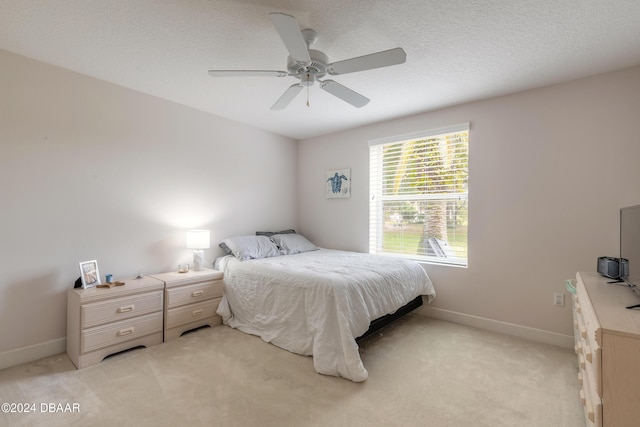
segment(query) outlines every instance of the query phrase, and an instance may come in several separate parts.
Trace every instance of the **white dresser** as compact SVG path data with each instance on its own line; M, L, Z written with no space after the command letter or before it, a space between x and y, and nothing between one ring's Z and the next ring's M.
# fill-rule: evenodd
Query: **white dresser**
M105 356L138 346L150 346L163 343L163 312L164 282L150 277L143 278L125 280L125 285L109 288L69 289L67 301L67 354L78 369L100 362Z
M579 363L579 377L581 384L580 396L585 409L585 414L588 426L622 427L640 425L640 310L630 310L625 307L640 303L640 297L632 292L626 285L607 284L610 280L596 273L581 273L577 274L576 294L573 299L574 321L574 332L576 339L576 351Z

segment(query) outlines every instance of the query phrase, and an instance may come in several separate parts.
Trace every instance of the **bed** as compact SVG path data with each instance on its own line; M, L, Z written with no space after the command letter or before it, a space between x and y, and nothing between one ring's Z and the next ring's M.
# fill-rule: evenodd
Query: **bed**
M232 254L216 259L215 268L224 271L224 294L217 311L226 325L260 337L265 341L297 354L313 356L314 368L318 373L343 377L356 382L366 381L368 374L360 358L356 338L363 336L378 319L386 319L390 314L403 311L425 298L429 303L435 296L433 285L423 268L417 263L402 259L359 253L318 248L299 234L292 233L267 236L249 236L227 239L220 246Z

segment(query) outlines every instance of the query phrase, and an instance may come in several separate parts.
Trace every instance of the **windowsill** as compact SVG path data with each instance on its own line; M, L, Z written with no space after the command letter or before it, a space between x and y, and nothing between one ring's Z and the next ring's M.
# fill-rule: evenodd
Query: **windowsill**
M468 263L464 264L450 261L450 262L432 259L427 259L420 257L413 257L408 255L388 253L378 253L378 255L405 259L417 262L423 264L431 265L436 266L455 267L460 268L468 268Z

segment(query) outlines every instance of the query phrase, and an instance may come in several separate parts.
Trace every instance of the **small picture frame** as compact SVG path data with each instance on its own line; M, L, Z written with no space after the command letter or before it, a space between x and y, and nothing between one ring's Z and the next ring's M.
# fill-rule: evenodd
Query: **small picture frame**
M327 170L325 185L326 183L326 198L349 198L351 194L351 171L348 167L344 169Z
M101 284L97 261L96 260L87 261L81 262L79 264L81 275L82 288L85 289L89 288L94 287Z

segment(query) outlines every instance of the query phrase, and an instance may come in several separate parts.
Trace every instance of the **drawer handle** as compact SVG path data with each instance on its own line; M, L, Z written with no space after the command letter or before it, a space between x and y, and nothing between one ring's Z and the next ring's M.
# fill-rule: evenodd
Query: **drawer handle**
M203 309L197 309L199 310L194 310L192 313L193 316L198 316L202 314L203 313Z
M593 406L590 400L587 400L586 404L587 410L587 416L589 420L593 423L595 419L595 414Z
M118 332L118 336L122 336L132 334L134 331L134 327L128 327L130 328L123 329L119 331Z
M199 297L203 295L204 293L204 291L203 290L200 290L192 292L191 296L194 297Z
M592 363L592 354L593 353L589 352L587 353L586 354L586 358L589 363Z
M119 308L118 309L118 313L122 313L129 312L133 310L135 306L136 305L132 304L128 306L123 306Z

